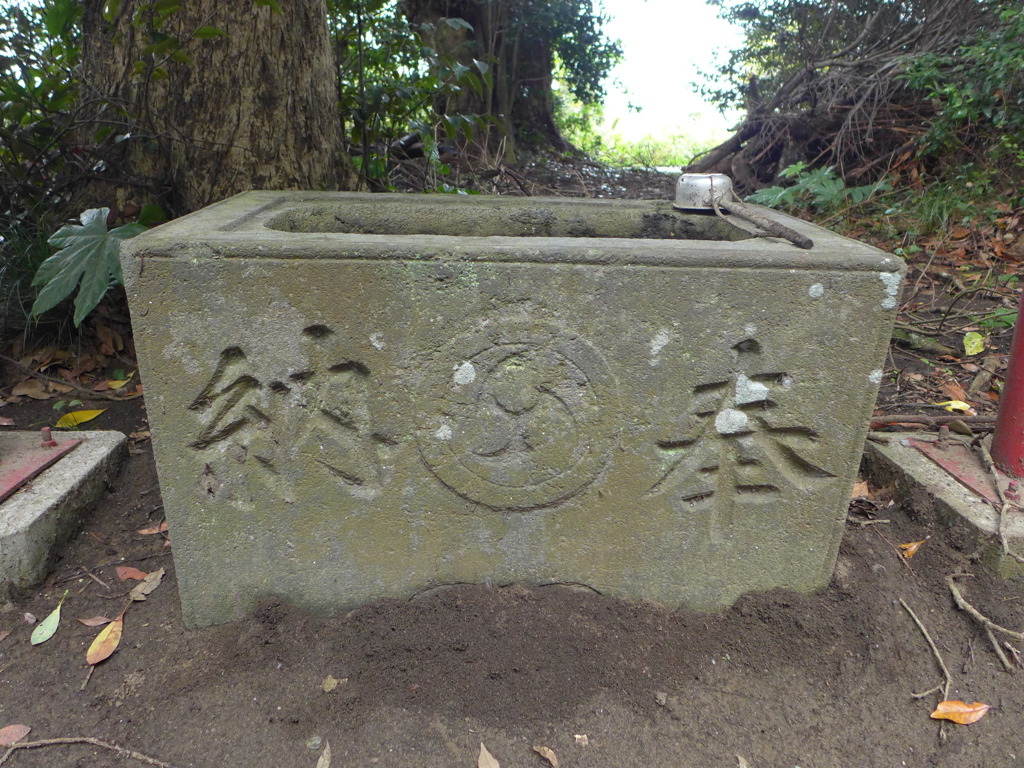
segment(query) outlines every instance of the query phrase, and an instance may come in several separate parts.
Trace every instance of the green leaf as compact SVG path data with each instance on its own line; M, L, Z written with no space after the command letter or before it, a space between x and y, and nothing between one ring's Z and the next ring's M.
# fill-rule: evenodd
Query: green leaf
M145 231L145 227L137 223L130 224L108 231L106 225L109 208L86 210L81 216L82 225L65 225L47 241L60 250L41 264L33 280L33 286L42 286L32 307L32 313L36 317L54 307L79 288L75 304L74 323L77 327L84 318L99 302L112 284L120 284L123 279L119 259L119 242Z
M964 337L963 344L966 355L975 355L979 354L985 350L985 338L980 333L974 332L967 332Z
M444 18L443 20L447 25L453 29L464 29L468 31L473 31L473 27L468 22L461 18Z
M65 590L64 594L57 606L45 619L36 626L31 635L31 645L37 645L47 641L53 636L59 626L61 606L68 595L68 590Z
M207 39L220 37L225 35L222 29L210 26L205 26L195 30L194 37L201 39Z
M118 14L122 0L107 0L103 10L104 19L108 22L112 22Z

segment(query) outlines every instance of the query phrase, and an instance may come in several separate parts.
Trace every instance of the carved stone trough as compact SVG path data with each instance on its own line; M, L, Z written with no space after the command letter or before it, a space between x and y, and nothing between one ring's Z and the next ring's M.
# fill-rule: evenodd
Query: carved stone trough
M125 242L122 257L186 624L195 627L239 619L266 595L324 614L455 583L575 583L612 595L705 609L727 606L744 592L780 587L813 592L829 583L890 333L903 269L898 258L767 210L816 242L806 251L725 216L679 213L667 202L485 197L253 192L235 197Z

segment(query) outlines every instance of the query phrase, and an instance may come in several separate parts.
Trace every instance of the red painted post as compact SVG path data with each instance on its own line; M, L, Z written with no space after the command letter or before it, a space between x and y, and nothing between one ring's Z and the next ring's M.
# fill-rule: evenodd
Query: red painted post
M999 469L1013 477L1024 477L1024 329L1021 322L1024 317L1024 291L1022 291L1020 310L1016 323L1007 366L991 448L992 459Z

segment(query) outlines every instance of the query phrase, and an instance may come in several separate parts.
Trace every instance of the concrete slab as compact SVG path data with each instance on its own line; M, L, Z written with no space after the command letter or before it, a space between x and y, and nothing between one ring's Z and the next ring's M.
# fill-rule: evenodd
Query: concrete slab
M54 548L66 541L75 530L83 510L99 498L107 484L117 472L126 453L127 439L122 433L111 431L78 431L74 432L54 432L55 441L81 440L81 444L22 487L0 505L0 587L9 583L19 588L31 586L46 575ZM0 436L0 450L20 439L38 440L39 433L7 433Z
M770 210L764 213L811 237L816 247L805 251L731 218L675 212L670 202L420 195L254 192L235 197L124 242L122 256L162 495L172 536L185 622L193 627L240 618L262 597L272 595L323 614L452 583L579 583L606 594L714 610L746 592L781 587L813 592L829 583L891 330L904 265L896 257Z
M912 441L933 442L937 436L933 433L873 433L865 444L865 472L876 482L892 486L898 502L921 511L933 511L942 523L949 526L964 526L980 544L984 561L996 572L1006 578L1024 576L1024 566L1011 557L1004 555L999 537L999 516L994 506L979 493L969 488L915 446ZM1024 511L1011 508L1003 523L1004 534L1011 549L1018 553L1024 553ZM968 445L968 440L952 435L948 438ZM980 456L977 461L979 471L985 471Z

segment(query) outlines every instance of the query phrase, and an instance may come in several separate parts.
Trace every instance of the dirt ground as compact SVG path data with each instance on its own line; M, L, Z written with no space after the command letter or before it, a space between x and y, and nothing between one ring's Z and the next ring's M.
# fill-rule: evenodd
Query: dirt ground
M998 625L1024 630L1024 584L995 578L977 559L979 544L961 527L942 527L924 503L890 505L885 489L871 487L872 500L854 503L831 585L813 596L780 591L746 596L721 614L672 612L568 587L462 586L429 592L407 602L386 600L325 621L270 602L241 624L189 632L182 627L171 546L162 534L139 534L162 521L161 499L149 443L140 439L104 498L84 515L79 534L57 553L51 574L37 589L0 596L0 727L24 723L41 746L0 755L0 766L143 766L268 768L362 766L409 768L477 766L482 742L503 768L553 765L533 748L548 747L565 768L841 768L905 766L912 768L993 768L1024 764L1024 672L1005 672L980 624L954 605L946 580L953 573L968 602ZM118 579L117 566L167 571L158 588L127 611L119 649L89 675L85 652L100 631L75 619L120 614L136 581ZM941 724L928 716L942 695L943 672L911 610L922 623L952 677L948 698L989 704L987 716L972 725ZM109 408L94 426L138 434L146 428L142 398L116 403L87 401L83 407ZM879 413L899 410L899 399L928 383L896 359L890 365ZM53 422L52 402L25 399L0 409L21 430ZM42 620L67 591L60 630L46 643L32 647L27 612ZM87 737L134 751L120 754L97 743L47 744L61 737ZM912 559L903 558L897 545L927 539Z

